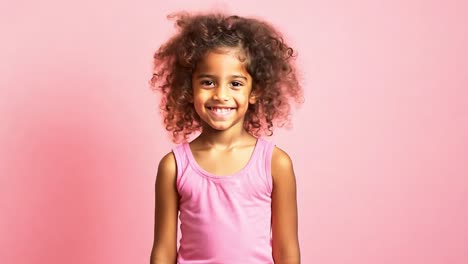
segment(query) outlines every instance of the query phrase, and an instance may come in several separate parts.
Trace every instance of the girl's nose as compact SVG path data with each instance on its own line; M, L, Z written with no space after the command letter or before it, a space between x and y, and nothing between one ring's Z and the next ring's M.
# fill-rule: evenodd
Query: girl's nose
M229 94L228 89L229 88L220 86L215 91L213 95L213 99L215 100L222 101L228 101L229 99Z

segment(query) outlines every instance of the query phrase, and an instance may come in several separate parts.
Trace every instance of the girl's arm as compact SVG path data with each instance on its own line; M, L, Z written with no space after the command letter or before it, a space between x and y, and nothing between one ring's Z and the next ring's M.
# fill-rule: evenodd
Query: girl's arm
M291 158L282 150L275 146L272 157L272 176L273 180L272 203L272 236L273 258L275 264L300 264L300 251L298 239L298 226L296 188L296 183Z
M154 239L151 255L150 264L175 264L177 256L177 243L178 199L178 194L176 186L176 163L172 152L166 155L161 161L158 168L155 190L155 216Z

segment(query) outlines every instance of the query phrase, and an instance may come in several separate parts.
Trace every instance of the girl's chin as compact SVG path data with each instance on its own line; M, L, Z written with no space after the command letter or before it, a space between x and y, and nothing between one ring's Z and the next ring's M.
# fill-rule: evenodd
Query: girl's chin
M223 132L229 130L236 129L237 125L237 124L230 122L214 121L211 121L207 122L203 122L203 128L206 132L206 130L210 130L216 132Z

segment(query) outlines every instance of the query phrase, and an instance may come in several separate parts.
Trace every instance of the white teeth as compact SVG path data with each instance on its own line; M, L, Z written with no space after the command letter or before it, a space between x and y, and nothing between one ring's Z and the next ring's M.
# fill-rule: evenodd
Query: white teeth
M219 113L226 113L231 111L231 108L225 108L211 107L212 111Z

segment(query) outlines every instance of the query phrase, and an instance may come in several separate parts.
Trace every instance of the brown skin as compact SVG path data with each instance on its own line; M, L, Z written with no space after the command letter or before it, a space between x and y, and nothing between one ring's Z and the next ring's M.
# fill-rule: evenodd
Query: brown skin
M155 216L154 239L150 262L152 264L175 264L177 255L177 235L178 213L178 193L176 187L176 167L175 158L171 152L162 158L159 165L156 181L155 196Z
M193 69L197 68L207 52L227 47L237 48L241 51L239 55L255 83L253 91L262 98L245 114L245 125L248 132L257 137L264 134L271 135L276 124L288 123L290 114L290 107L292 102L303 103L302 89L296 74L295 60L296 54L290 46L285 43L281 33L266 21L217 13L195 15L191 15L184 12L173 16L178 33L171 38L158 49L154 56L154 73L150 83L153 90L162 92L161 105L165 127L172 135L175 143L188 141L192 133L199 130L200 120L193 107L192 84L188 79L193 78Z
M296 197L296 183L291 158L282 150L275 147L272 158L272 175L273 181L272 204L272 224L273 258L275 264L300 264L300 250L298 240L297 202ZM156 182L156 208L154 242L151 257L151 264L175 264L177 256L177 236L178 194L176 188L176 166L173 154L169 153L160 161ZM191 143L191 147L199 164L234 164L225 161L230 159L238 153L252 153L255 143L251 138L245 138L249 144L242 144L238 142L223 149L218 149L221 145L207 149L202 135ZM215 167L201 166L207 171L222 174L231 174L242 167L225 167L221 170ZM245 134L241 137L252 137Z
M273 258L275 264L300 264L300 251L298 239L298 218L296 192L296 184L292 161L285 151L275 147L272 157L272 176L273 180L272 203L272 234Z
M205 170L216 175L230 175L245 167L255 147L256 138L249 134L243 126L245 113L249 104L256 103L256 99L251 92L251 77L237 58L235 51L208 54L195 73L193 83L194 98L193 103L202 121L203 133L189 144L197 163ZM300 254L298 241L296 187L294 172L291 160L287 154L279 148L275 148L272 157L272 175L273 181L272 204L272 223L273 257L275 264L300 264ZM177 168L173 154L169 153L160 161L156 182L156 197L154 242L151 257L151 264L176 264L177 248L178 195L176 185ZM209 113L206 106L223 105L236 107L230 116L225 118L218 118ZM237 77L232 76L245 76L245 79Z

